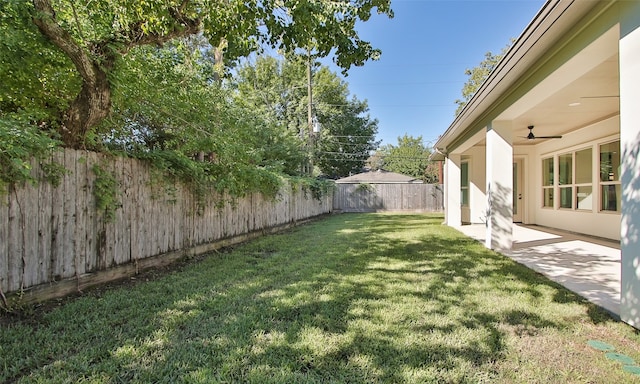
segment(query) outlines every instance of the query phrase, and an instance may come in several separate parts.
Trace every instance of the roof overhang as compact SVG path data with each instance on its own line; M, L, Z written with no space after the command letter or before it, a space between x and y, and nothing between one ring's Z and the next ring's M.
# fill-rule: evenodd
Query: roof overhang
M430 154L429 159L431 161L443 161L446 159L447 155L447 154L443 152L436 148L434 148L433 152Z
M575 63L570 67L563 65L589 45L596 46L599 56L592 66L586 69L579 87L577 80L571 87L576 93L579 88L582 92L588 92L584 88L586 84L595 84L592 78L603 72L612 72L609 79L602 79L598 84L613 83L610 93L616 93L617 81L611 81L614 76L617 80L617 35L606 31L613 28L611 22L596 26L599 30L596 35L605 37L596 42L587 39L583 42L576 43L584 25L593 25L595 20L609 9L616 1L580 0L570 1L551 0L547 1L465 107L435 144L433 160L459 151L494 120L513 120L524 126L518 128L526 131L526 124L535 124L535 117L541 115L541 109L536 111L532 109L527 113L527 108L531 108L535 92L544 94L543 98L552 93L564 96L562 103L570 96L568 90L558 88L552 90L539 86L547 78L547 85L558 84L550 74L562 74L561 69L565 71L573 71L591 60L583 53L579 64ZM606 110L598 113L603 115L615 113L618 109L617 100L611 100ZM542 98L538 97L535 102L542 104Z

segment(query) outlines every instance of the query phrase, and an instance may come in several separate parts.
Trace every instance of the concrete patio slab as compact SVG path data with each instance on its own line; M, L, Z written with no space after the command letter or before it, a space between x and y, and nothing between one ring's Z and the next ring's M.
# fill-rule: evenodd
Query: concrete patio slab
M513 249L502 253L516 261L540 273L615 315L620 316L621 259L620 246L617 241L589 237L544 227L515 224L513 228ZM485 226L481 224L456 227L462 233L483 243L485 238Z

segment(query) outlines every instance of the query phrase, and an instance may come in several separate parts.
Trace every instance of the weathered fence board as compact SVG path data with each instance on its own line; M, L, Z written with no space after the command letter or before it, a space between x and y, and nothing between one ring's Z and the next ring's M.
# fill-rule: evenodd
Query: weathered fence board
M51 215L50 222L51 234L50 269L47 281L56 281L61 279L63 274L64 247L63 230L64 190L64 185L62 184L56 188L51 188L50 200L43 199L51 202ZM52 160L59 164L64 164L64 151L53 153Z
M259 194L250 194L232 204L214 205L227 197L212 190L203 209L190 191L182 185L166 182L145 163L134 159L118 158L90 152L67 149L54 154L52 159L68 169L59 186L55 187L45 182L13 188L0 197L0 287L5 294L22 290L31 295L34 290L46 288L64 293L90 285L92 281L101 282L138 270L139 266L162 265L181 256L212 249L208 244L225 242L229 239L249 238L257 233L330 212L332 208L332 196L328 196L319 201L313 199L302 191L286 186L279 193L277 199L268 199ZM94 195L96 175L93 169L96 164L112 174L118 182L118 204L113 221L105 221L105 212L98 212ZM32 172L42 172L35 162Z
M441 186L430 184L403 184L399 183L361 184L348 184L336 184L333 201L333 209L337 211L348 212L400 211L429 212L438 212L443 210L443 190Z
M62 222L63 222L63 266L62 279L73 277L76 272L76 260L75 246L76 240L74 230L77 226L76 219L76 194L75 184L78 177L76 170L76 164L77 160L74 151L65 151L64 162L64 167L69 171L69 175L65 177L62 185L64 186L64 202Z
M8 225L0 225L0 271L8 271L9 269L8 257L9 251L9 242ZM3 194L5 195L0 195L0 218L5 218L8 222L9 214L9 205L8 194ZM0 289L5 290L8 285L8 276L0 275Z
M18 203L16 199L15 189L9 194L8 215L9 226L8 231L9 244L8 251L8 267L7 269L9 273L7 277L8 285L7 289L8 291L20 289L23 276L20 266L21 266L23 257L23 246L24 242L21 237L23 221L22 221Z
M24 230L28 233L33 233L36 235L29 241L25 241L24 246L24 255L25 261L23 282L24 286L32 286L38 279L40 263L38 257L38 240L39 236L38 219L38 190L30 187L25 195L20 197L22 201L20 206L22 215L21 219L24 224Z

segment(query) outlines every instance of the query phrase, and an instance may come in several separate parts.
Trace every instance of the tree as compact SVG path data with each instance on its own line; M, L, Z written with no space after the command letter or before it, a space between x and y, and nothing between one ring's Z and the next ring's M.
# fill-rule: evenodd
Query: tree
M462 89L462 99L455 100L455 102L458 106L455 112L456 116L461 113L464 108L487 78L511 46L513 42L513 40L503 48L500 54L495 55L490 51L486 53L483 61L477 66L471 69L466 69L465 74L469 77Z
M0 77L2 85L0 89L0 119L11 119L14 126L18 126L25 122L41 122L47 119L47 116L54 115L67 108L69 101L79 90L80 82L73 72L71 63L54 45L50 44L31 21L31 15L28 8L22 3L3 1L0 5Z
M382 158L382 168L388 171L395 172L422 179L425 183L433 183L438 181L437 168L429 158L430 153L429 149L422 144L422 136L415 138L406 134L398 139L398 145L396 146L389 144L379 149L373 157L379 163Z
M217 73L213 62L207 59L208 53L200 48L193 49L200 43L193 37L186 40L177 40L160 47L143 47L128 55L122 63L117 77L112 80L117 84L113 96L113 113L101 126L103 133L99 139L111 149L125 151L133 156L156 159L154 152L166 155L168 151L182 159L199 159L208 177L220 181L230 178L233 182L224 183L226 188L235 188L237 193L242 193L234 185L240 185L251 188L251 178L256 178L256 172L266 171L273 174L290 173L292 163L298 165L302 156L297 141L282 130L275 120L266 117L264 111L242 102L234 97L227 87L215 80Z
M351 174L361 172L364 168L371 152L378 146L379 141L374 140L378 130L378 121L370 117L368 113L369 109L366 101L360 101L354 97L350 100L346 101L339 107L337 112L331 115L320 115L319 120L322 125L322 130L317 141L316 156L316 162L322 173L333 179L349 176Z
M307 67L307 57L291 56L281 60L271 57L259 57L254 63L241 66L234 81L234 87L237 91L236 101L252 110L257 111L268 120L278 124L285 136L297 138L299 153L311 157L319 172L334 179L362 169L369 154L376 146L377 121L369 117L367 103L354 97L349 99L348 85L325 66L312 65L313 114L322 128L321 133L312 136L307 117L308 112ZM315 148L312 152L308 146L311 137ZM298 158L297 170L301 168L304 159ZM291 162L289 162L288 172L292 172Z
M161 1L145 0L124 2L120 0L99 0L83 5L74 1L34 0L30 3L19 0L9 0L11 4L3 5L21 15L27 12L46 40L60 50L81 83L59 115L51 118L58 123L58 131L66 146L83 148L91 131L110 115L112 104L112 78L117 73L120 60L138 47L162 45L174 39L201 34L215 47L225 46L225 58L231 60L257 50L263 43L290 53L298 48L313 48L317 56L325 57L335 50L335 63L346 71L351 65L361 65L367 60L378 57L380 52L358 36L355 27L356 21L369 19L374 8L380 13L393 17L389 0L360 0L348 2L330 2L319 0L230 0L224 1L186 0ZM30 26L23 23L22 28L30 31Z

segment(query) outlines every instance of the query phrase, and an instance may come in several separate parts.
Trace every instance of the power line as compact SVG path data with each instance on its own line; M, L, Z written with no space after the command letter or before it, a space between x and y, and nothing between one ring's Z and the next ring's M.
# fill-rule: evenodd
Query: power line
M384 159L398 159L421 160L428 160L428 155L422 156L413 156L391 155L381 155L369 154L349 152L343 152L325 151L316 152L318 153L332 155L358 156L376 157Z
M373 136L369 135L336 135L328 134L330 135L329 138L369 138Z
M451 107L455 105L451 103L447 104L406 104L408 103L402 104L367 104L368 112L372 112L371 111L373 107L399 107L397 108L404 107ZM353 104L339 104L327 103L321 102L323 103L317 103L318 105L336 107L348 107Z
M317 160L324 161L330 161L349 162L365 162L368 160L366 159L358 159L340 158L323 158Z

